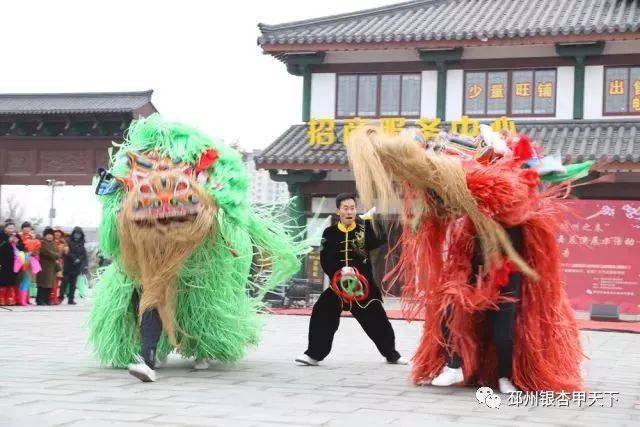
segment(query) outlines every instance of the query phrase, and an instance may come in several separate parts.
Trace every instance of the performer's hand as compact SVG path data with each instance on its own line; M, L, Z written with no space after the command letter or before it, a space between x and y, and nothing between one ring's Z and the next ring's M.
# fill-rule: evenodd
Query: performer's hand
M355 270L351 267L343 267L341 270L343 276L355 276Z
M360 216L361 219L366 220L371 220L373 217L373 213L374 215L376 211L376 207L374 206L368 211Z

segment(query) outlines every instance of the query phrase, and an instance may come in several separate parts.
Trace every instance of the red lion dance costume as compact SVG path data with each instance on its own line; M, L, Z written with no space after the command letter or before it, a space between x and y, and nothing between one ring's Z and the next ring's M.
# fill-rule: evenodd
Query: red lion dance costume
M417 384L429 383L440 374L453 354L461 360L461 382L495 387L499 380L496 347L489 318L503 304L515 306L510 363L510 382L523 391L575 391L583 388L579 365L583 355L579 341L579 332L560 274L560 255L556 240L562 206L559 200L560 186L541 191L540 173L534 168L524 168L525 164L538 156L527 136L495 133L482 125L482 137L469 141L455 135L441 134L438 140L424 143L417 132L405 132L399 136L387 135L377 128L365 127L354 132L346 145L361 200L370 205L376 200L383 209L396 205L403 213L400 261L386 277L387 284L399 281L403 284L403 309L408 320L424 315L425 322L421 342L413 360L412 380ZM515 277L519 278L519 293L511 295L501 292Z

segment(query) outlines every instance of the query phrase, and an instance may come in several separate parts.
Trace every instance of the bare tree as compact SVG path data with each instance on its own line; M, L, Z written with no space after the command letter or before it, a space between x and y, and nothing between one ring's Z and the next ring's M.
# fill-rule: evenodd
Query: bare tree
M20 202L15 195L12 195L7 198L6 205L6 209L2 212L5 214L1 216L4 218L13 220L18 227L25 221L29 221L34 229L36 229L44 222L43 218L37 217L30 217L26 218L24 215L24 207Z
M14 221L18 222L22 218L24 213L24 209L21 204L17 199L15 195L12 195L7 198L6 207L4 218L8 219L12 219Z

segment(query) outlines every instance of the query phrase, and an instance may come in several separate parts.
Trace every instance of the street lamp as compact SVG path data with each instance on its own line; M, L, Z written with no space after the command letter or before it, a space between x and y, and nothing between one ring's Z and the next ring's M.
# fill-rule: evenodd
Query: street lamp
M67 183L64 181L58 181L54 179L46 179L47 185L51 187L51 205L49 213L49 226L52 227L53 225L53 220L56 216L56 212L54 206L54 200L55 188L64 186Z

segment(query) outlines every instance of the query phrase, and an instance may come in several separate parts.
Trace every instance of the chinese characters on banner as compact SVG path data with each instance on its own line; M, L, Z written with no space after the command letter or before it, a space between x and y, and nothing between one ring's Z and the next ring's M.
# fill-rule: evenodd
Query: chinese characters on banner
M568 203L574 214L568 215L566 228L560 231L557 237L560 249L563 274L573 309L589 310L594 303L618 305L621 314L640 314L640 266L638 262L640 250L640 201L577 200Z
M640 79L634 77L634 72L637 77L637 72L638 68L634 68L629 77L617 75L608 79L607 84L607 101L612 105L605 111L614 112L630 112L635 113L640 112ZM627 108L627 101L630 102Z
M625 81L620 79L614 79L609 82L609 94L612 95L623 95L625 94L625 90L624 85Z
M314 146L322 146L331 145L338 141L334 119L314 118L309 121L308 136L308 144ZM387 133L397 135L406 125L406 119L402 117L392 117L390 118L384 118L374 121L370 121L360 118L349 119L344 121L342 143L350 134L354 130L363 125L370 124L377 124ZM470 118L466 116L462 116L459 120L452 121L450 126L452 132L475 137L479 134L479 120ZM441 121L439 118L420 118L415 124L426 139L431 139L437 136L442 129L440 129ZM494 131L499 131L505 129L516 133L515 123L506 117L501 117L489 123Z
M530 97L531 95L531 84L529 83L518 83L516 84L515 85L515 95L517 96L526 97Z
M553 94L553 84L550 82L541 82L536 85L536 88L538 97L543 98L552 98Z
M541 98L553 98L553 82L539 82L535 85L537 96ZM505 92L505 85L501 83L496 84L491 84L489 91L489 98L494 99L503 99L506 97ZM531 83L526 82L524 83L517 83L514 85L515 91L515 96L522 97L530 97L532 94ZM469 86L467 95L468 99L476 99L482 92L482 86L475 84Z

